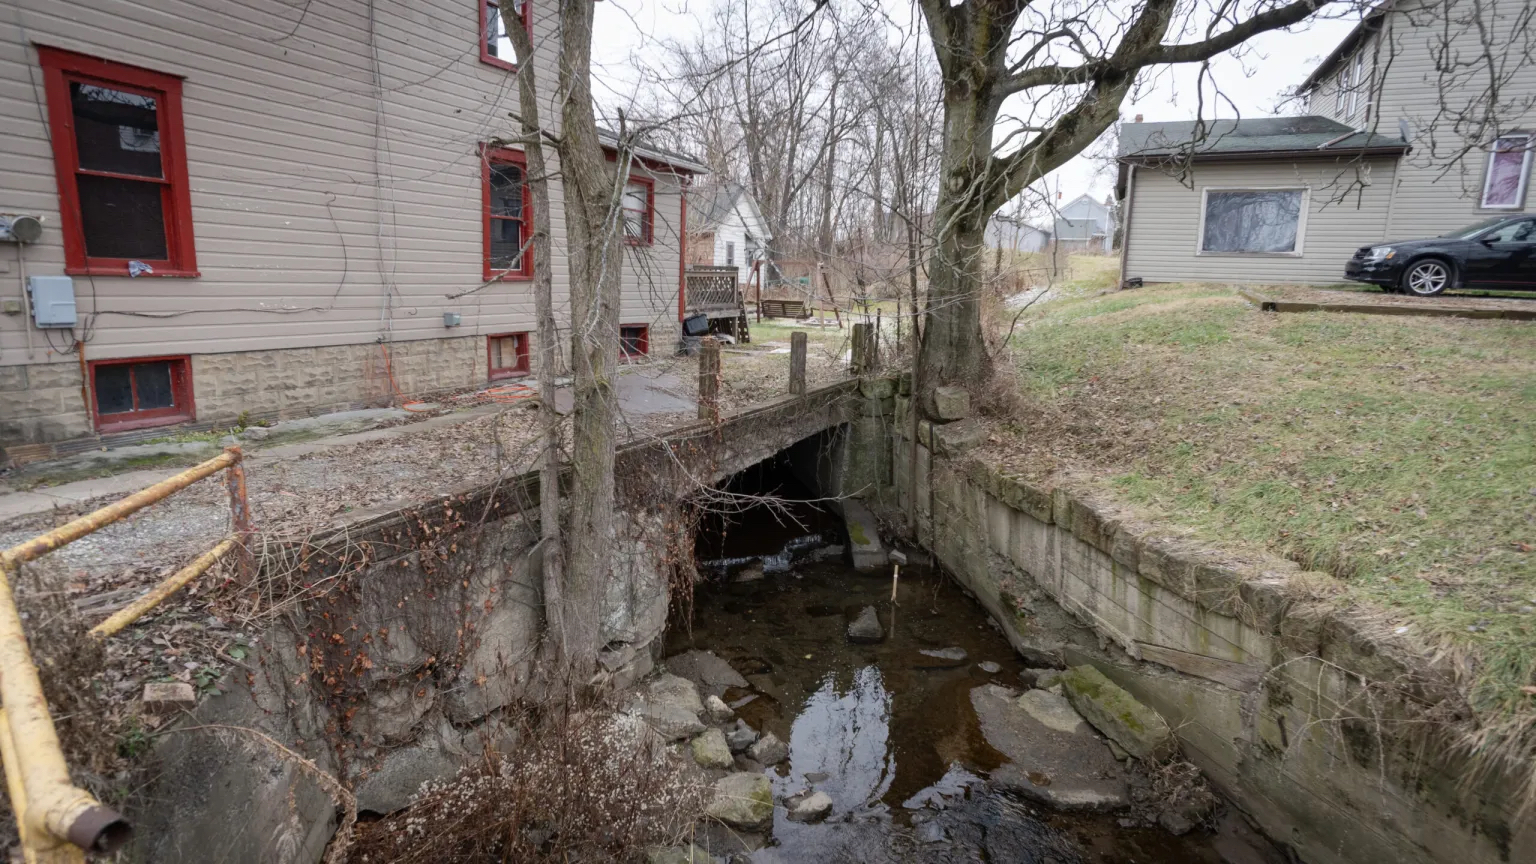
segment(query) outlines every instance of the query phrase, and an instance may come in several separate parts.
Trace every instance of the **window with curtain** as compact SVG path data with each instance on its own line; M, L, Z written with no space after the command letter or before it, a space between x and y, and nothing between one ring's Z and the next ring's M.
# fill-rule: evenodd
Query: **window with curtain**
M1518 210L1523 207L1531 172L1533 143L1536 137L1528 134L1502 136L1497 139L1490 149L1481 204L1482 208Z
M1207 253L1247 253L1294 254L1300 252L1300 223L1306 196L1304 189L1268 189L1264 190L1206 190L1200 250Z
M629 242L639 244L648 244L652 242L652 186L650 181L632 178L626 182L623 192L622 203L625 235Z

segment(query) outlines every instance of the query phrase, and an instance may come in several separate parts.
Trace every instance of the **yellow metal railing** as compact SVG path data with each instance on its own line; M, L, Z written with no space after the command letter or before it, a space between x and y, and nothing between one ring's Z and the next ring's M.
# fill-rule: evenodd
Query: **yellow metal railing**
M7 791L16 820L27 864L80 864L86 851L109 852L126 842L132 830L125 819L72 784L22 626L10 585L20 566L124 518L219 471L225 470L235 533L92 630L91 636L102 639L123 629L232 552L237 555L242 580L254 577L254 561L251 551L252 530L240 449L232 446L217 457L47 533L0 552L0 688L0 757L4 764Z

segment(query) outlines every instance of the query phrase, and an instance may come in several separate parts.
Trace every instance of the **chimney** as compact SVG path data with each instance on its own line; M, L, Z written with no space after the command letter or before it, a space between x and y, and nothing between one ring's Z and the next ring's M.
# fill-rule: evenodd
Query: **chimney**
M1058 200L1062 200L1063 194L1061 191L1058 191Z
M1135 115L1134 122L1139 124L1143 122L1143 115L1138 113L1139 114Z

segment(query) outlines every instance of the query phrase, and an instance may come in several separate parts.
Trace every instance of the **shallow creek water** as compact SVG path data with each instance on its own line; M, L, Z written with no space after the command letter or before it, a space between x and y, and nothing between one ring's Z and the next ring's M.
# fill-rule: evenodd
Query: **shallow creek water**
M777 799L811 787L826 792L835 802L831 818L819 825L790 822L779 805L768 844L751 855L754 862L1083 862L1160 862L1194 864L1227 860L1212 835L1198 831L1179 839L1155 827L1123 827L1114 815L1058 814L987 789L983 778L1006 759L985 741L969 693L989 681L1017 688L1022 664L982 608L949 579L918 566L903 569L897 604L891 604L891 574L859 574L836 558L816 562L808 540L797 555L773 557L794 537L829 527L824 516L800 510L803 525L781 524L761 513L738 516L723 539L711 531L701 536L700 559L728 560L733 571L756 556L768 556L764 578L744 582L725 572L696 591L690 631L675 627L668 653L702 648L727 660L751 685L724 694L748 723L789 743L789 761L769 770ZM887 637L874 646L848 643L846 625L866 605L877 606ZM963 663L922 655L921 649L963 648ZM988 673L977 664L993 662L999 671Z

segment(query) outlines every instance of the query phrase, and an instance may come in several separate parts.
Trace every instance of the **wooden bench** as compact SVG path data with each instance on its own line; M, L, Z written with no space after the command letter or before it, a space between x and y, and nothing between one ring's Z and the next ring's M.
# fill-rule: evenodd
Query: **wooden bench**
M781 300L765 299L761 301L761 313L764 318L783 318L802 319L809 318L810 314L804 301L800 300Z

